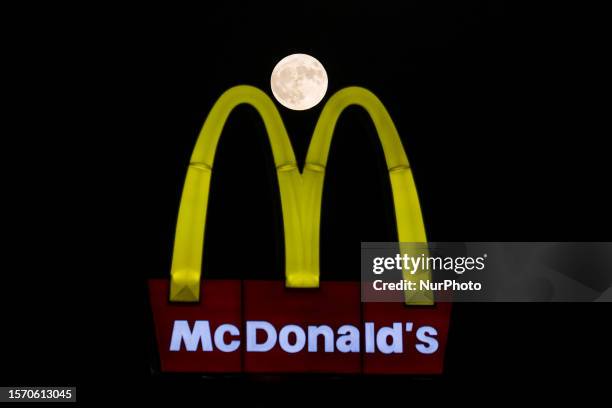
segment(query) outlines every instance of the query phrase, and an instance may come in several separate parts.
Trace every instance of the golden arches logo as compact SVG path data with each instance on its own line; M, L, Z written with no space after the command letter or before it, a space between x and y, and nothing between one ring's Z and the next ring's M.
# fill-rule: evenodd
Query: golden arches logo
M319 286L319 235L322 198L325 169L335 125L340 115L348 106L355 105L363 107L372 119L382 145L391 183L399 242L427 242L415 184L406 154L393 121L382 103L372 92L360 87L347 87L334 94L325 105L314 130L303 171L299 171L293 149L280 114L269 96L256 87L241 85L229 89L220 97L212 108L202 127L192 154L184 185L177 222L170 282L170 301L185 302L197 302L199 298L205 225L211 176L217 144L228 116L237 105L246 104L253 106L262 117L269 139L276 168L281 199L285 241L285 264L286 286L293 288L315 288ZM409 291L406 295L406 303L422 305L434 304L432 292ZM430 272L425 270L413 275L403 274L406 280L429 279Z

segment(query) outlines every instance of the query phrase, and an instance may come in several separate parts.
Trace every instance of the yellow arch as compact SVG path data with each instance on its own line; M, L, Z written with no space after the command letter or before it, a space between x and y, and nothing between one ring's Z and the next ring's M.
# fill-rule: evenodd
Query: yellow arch
M358 87L348 87L334 94L326 104L316 125L303 172L299 171L291 144L279 113L271 99L263 92L254 87L243 85L231 88L222 95L212 108L201 130L192 155L183 190L177 223L171 275L170 301L194 302L199 300L204 231L211 175L216 149L222 130L231 111L240 104L250 104L260 113L268 135L276 167L282 206L285 240L286 262L285 267L286 283L287 287L319 287L319 244L320 214L325 168L336 122L345 108L351 105L360 105L370 114L380 139L388 166L394 201L399 242L426 242L425 231L413 177L399 136L391 118L381 102L373 93ZM431 293L412 293L405 298L408 304L433 304ZM429 271L422 271L428 275L404 276L409 279L429 277Z

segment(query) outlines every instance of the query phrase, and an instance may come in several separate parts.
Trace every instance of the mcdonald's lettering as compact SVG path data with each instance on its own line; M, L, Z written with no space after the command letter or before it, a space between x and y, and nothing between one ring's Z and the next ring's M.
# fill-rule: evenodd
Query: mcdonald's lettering
M305 329L296 324L288 324L278 330L272 323L265 321L246 321L246 352L267 352L277 346L286 353L297 353L303 351L311 353L322 351L326 353L338 352L343 353L359 353L361 349L360 337L361 333L358 327L351 325L342 325L335 330L327 325L309 325ZM222 352L237 352L241 346L240 329L233 324L221 324L212 331L210 322L205 320L195 321L192 327L187 320L175 320L169 350L177 353L183 349L190 352L211 352L216 349ZM364 322L364 348L366 353L380 352L384 354L402 353L412 345L405 345L404 332L411 333L415 325L411 322L393 322L390 326L376 327L376 322ZM415 333L417 341L413 346L416 351L422 354L431 354L438 350L437 330L429 326L416 328Z
M405 292L405 304L381 303L360 303L360 282L342 282L320 279L319 264L319 233L324 177L334 127L341 113L350 105L360 105L372 120L384 152L392 191L399 242L426 242L426 235L412 172L398 132L382 102L371 91L358 87L348 87L337 92L328 100L315 127L303 170L299 168L281 117L272 100L262 90L249 86L235 86L221 95L208 114L197 140L187 171L178 214L170 279L153 279L149 281L149 292L162 371L278 373L292 372L413 374L442 372L451 307L449 303L434 303L432 292L427 289ZM251 105L261 115L267 132L275 164L280 194L285 244L285 281L203 279L202 265L207 206L216 148L223 128L232 110L241 103ZM429 278L429 270L403 274L406 281L419 281Z

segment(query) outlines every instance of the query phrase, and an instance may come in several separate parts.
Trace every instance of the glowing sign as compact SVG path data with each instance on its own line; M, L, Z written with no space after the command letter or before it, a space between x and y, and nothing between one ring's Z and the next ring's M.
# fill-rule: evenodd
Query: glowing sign
M314 373L418 374L442 372L450 312L450 303L433 304L432 291L406 291L406 302L410 307L395 303L360 303L361 282L338 282L319 279L319 233L324 174L335 124L346 107L356 105L363 107L372 119L382 145L391 182L399 242L427 242L413 177L398 133L387 111L376 96L363 88L349 87L334 94L324 107L315 128L303 171L299 172L293 150L280 115L271 99L263 92L251 86L237 86L224 93L214 105L203 126L192 155L183 190L176 230L171 279L153 279L148 282L162 372L273 373L306 372ZM222 130L232 110L240 104L250 104L260 113L267 131L276 167L282 207L286 253L285 281L237 280L201 280L201 270L205 222L214 157ZM403 271L405 280L430 279L429 270L421 269L417 271Z

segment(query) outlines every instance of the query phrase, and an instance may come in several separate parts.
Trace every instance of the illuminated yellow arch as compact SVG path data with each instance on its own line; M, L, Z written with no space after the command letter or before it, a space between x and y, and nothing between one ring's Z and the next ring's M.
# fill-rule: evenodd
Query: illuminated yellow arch
M286 258L285 273L287 287L311 288L319 286L319 238L321 205L325 168L336 122L345 108L351 105L359 105L368 112L378 133L387 163L393 194L399 242L427 242L415 185L406 155L394 124L384 106L373 93L361 87L348 87L334 94L326 104L317 123L308 152L304 170L300 174L291 144L278 110L268 95L255 87L242 85L231 88L220 97L211 110L200 133L192 155L183 190L177 223L171 274L170 301L195 302L199 299L204 232L211 175L216 149L221 133L229 115L235 107L241 104L248 104L254 107L262 117L269 139L277 172L283 216ZM410 304L433 304L431 292L407 294L406 302ZM424 278L422 274L417 276L404 276L408 279Z

